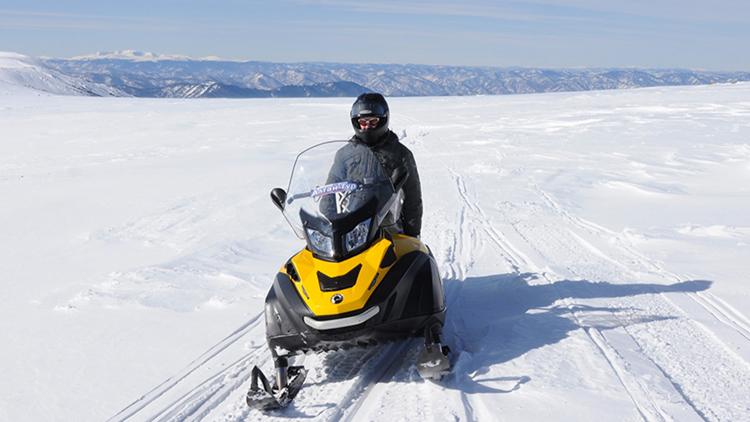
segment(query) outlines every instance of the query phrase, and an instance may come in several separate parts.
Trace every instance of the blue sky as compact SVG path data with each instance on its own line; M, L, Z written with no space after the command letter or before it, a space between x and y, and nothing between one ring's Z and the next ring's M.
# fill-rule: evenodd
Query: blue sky
M531 2L470 0L461 2L409 0L382 0L370 3L346 0L243 0L157 0L99 1L0 0L0 50L42 56L68 57L102 51L132 49L157 53L282 62L307 61L549 67L677 67L719 70L750 70L750 0L693 1L689 0L637 0L614 2L603 0L540 0Z

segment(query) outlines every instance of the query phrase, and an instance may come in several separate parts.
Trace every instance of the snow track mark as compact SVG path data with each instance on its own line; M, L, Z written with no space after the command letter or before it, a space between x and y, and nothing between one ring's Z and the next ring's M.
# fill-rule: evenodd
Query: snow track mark
M111 421L123 421L135 416L141 411L164 396L168 392L184 380L200 369L205 367L207 363L231 347L236 345L239 340L243 338L249 333L258 329L263 321L263 313L261 312L201 355L182 370L159 385L125 408L108 420Z
M251 353L230 365L225 369L205 381L197 387L184 395L178 400L155 417L148 419L154 421L196 421L204 419L208 414L223 403L231 393L238 390L250 377L249 368L253 367L254 362L264 350L259 348L256 352Z
M648 421L689 420L701 420L703 415L663 369L645 354L638 341L627 329L628 322L620 320L615 312L608 312L610 320L619 320L618 326L605 332L598 328L587 325L584 318L569 299L563 299L562 303L567 307L572 317L601 355L629 396L641 416ZM520 219L510 225L516 238L521 239L532 251L534 255L546 262L561 262L557 256L562 252L566 253L565 258L579 257L591 262L588 272L604 266L612 275L628 271L628 267L605 253L570 229L570 216L543 192L538 190L543 197L542 203L527 203L539 226L526 226ZM541 273L548 284L556 287L554 280L559 277L533 261L530 254L515 246L501 231L496 229L482 208L471 200L462 177L452 170L460 196L466 204L464 208L472 211L474 220L481 226L489 238L497 247L515 272L523 270ZM473 408L470 398L462 398L469 418ZM567 264L564 269L572 275L580 276L576 267ZM565 292L560 292L559 297L566 298ZM648 382L641 381L643 376L648 378ZM637 368L636 373L630 368Z
M460 197L463 203L461 214L461 233L465 232L464 228L468 218L466 214L466 210L470 210L473 214L470 219L473 232L472 237L476 238L477 225L482 227L489 237L491 241L497 245L505 253L503 257L516 273L520 271L516 263L525 259L519 251L513 248L511 244L507 242L502 233L495 229L478 203L470 198L466 186L463 176L451 169L452 174ZM472 255L476 250L469 250L463 249L467 255Z
M743 402L739 397L732 398L750 379L747 364L731 347L715 347L727 345L704 325L701 313L707 311L717 321L738 332L738 327L725 324L698 299L709 293L698 290L654 289L655 296L628 296L613 303L625 308L642 309L656 315L672 316L667 319L647 324L621 325L641 351L642 357L662 374L662 382L649 381L650 393L670 416L684 415L684 407L672 407L670 398L678 394L683 402L691 407L694 414L705 419L734 420L750 406L731 407L721 404ZM572 256L588 250L591 260L599 262L597 272L604 271L620 277L624 276L638 279L644 272L652 274L667 282L672 281L679 285L697 284L663 270L660 266L625 245L617 243L606 252L578 235L570 236L574 242L563 244L555 251L549 248L537 248L545 259L554 260L555 256L569 249ZM535 186L551 209L563 219L561 227L583 230L605 244L614 237L610 232L594 224L568 214L551 197ZM583 266L566 268L570 275L584 278L591 276L587 273L598 266ZM661 394L656 387L662 385L666 386L668 395ZM637 367L636 361L632 356L626 361L631 365ZM615 330L609 330L601 333L608 339ZM693 354L688 356L678 350L692 350ZM718 387L721 383L734 385L726 389ZM743 350L747 343L744 337L739 349ZM580 269L586 269L586 275L579 274ZM581 245L584 249L574 249L575 244ZM735 316L730 319L735 322L739 318ZM627 355L618 348L618 354ZM670 381L671 388L666 384L664 380ZM690 306L691 302L699 306ZM561 233L560 238L566 237Z
M570 215L548 194L537 187L539 191L548 203L563 216L574 225L600 237L606 237L617 242L619 249L627 254L629 258L642 268L637 270L653 272L667 280L686 281L685 277L679 276L664 269L658 264L624 243L617 234L599 225L581 218ZM719 320L736 330L744 337L750 340L750 319L718 297L709 292L699 292L687 295L696 301ZM633 268L624 265L609 257L599 250L600 255L622 267L629 272L633 272Z
M373 412L372 408L374 403L378 404L383 403L381 399L389 387L390 382L394 377L397 371L403 367L405 362L412 353L407 353L408 350L415 348L415 344L420 341L414 339L401 341L392 345L378 366L377 370L373 370L365 376L366 379L362 380L361 393L355 398L350 398L351 405L345 408L339 408L337 412L331 415L329 420L334 421L357 421L362 420L362 416L367 414ZM351 389L350 392L356 392Z
M707 291L698 291L676 294L660 295L673 307L703 327L708 334L724 345L726 349L740 358L750 368L750 319L720 298ZM602 239L608 239L615 243L618 252L623 255L620 261L611 257L606 253L570 230L571 235L597 255L622 269L626 273L636 278L642 273L652 274L666 281L687 282L688 278L665 270L661 265L646 257L623 242L618 234L587 220L569 214L547 193L536 187L549 206L567 220L571 225ZM633 263L630 266L623 264L622 261Z

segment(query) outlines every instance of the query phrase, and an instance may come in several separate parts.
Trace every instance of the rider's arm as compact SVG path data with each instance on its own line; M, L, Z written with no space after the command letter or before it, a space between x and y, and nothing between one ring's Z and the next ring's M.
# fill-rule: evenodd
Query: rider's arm
M413 155L407 148L404 148L403 161L404 165L408 171L408 177L403 187L404 195L404 202L402 212L402 216L404 233L410 236L418 237L420 235L423 210L421 192L421 186L416 164Z

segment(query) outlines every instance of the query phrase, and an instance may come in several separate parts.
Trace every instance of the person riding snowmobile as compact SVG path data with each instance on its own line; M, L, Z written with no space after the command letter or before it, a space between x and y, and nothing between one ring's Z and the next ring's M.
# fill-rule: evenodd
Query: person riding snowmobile
M402 189L402 197L403 203L394 219L391 230L414 237L420 237L422 216L423 212L420 181L415 161L412 153L404 144L400 143L397 135L389 129L389 107L383 95L376 93L366 93L359 96L353 104L350 113L351 123L355 132L350 142L367 146L372 152L388 175L393 176L398 171L407 177ZM344 148L338 152L329 176L329 182L345 180L355 175L348 174L350 168L363 169L361 165L350 166L352 160L357 161L362 159L352 152L357 148Z
M289 359L299 354L371 346L380 343L420 336L424 338L423 346L415 360L417 371L423 379L438 380L451 371L450 349L440 341L447 310L443 285L435 258L420 238L422 207L420 183L413 155L388 128L389 108L382 94L369 93L358 96L349 114L356 134L349 141L330 141L317 144L302 151L296 158L287 189L273 188L270 195L273 202L282 212L297 236L305 240L306 246L287 260L280 268L265 299L266 340L274 362L274 376L268 379L258 365L252 369L250 387L245 399L249 407L263 411L286 407L301 390L308 371L301 365L290 365Z

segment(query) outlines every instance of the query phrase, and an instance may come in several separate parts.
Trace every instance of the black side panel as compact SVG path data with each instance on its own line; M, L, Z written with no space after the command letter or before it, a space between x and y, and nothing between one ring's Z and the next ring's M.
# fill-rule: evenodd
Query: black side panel
M397 259L397 255L396 255L394 247L392 243L388 248L381 262L380 267L381 268L385 268L391 266Z
M436 265L432 259L428 259L422 264L413 281L402 316L403 318L434 313L444 309L444 295L442 283L437 273Z
M385 277L378 286L366 304L365 309L377 304L384 303L398 287L404 275L419 257L422 253L415 251L402 256L400 260L389 270Z
M303 316L312 316L312 313L307 306L302 300L292 284L293 283L286 274L278 273L273 285L268 294L265 301L265 311L266 333L267 338L283 335L296 334L305 331L306 328L303 321ZM275 350L271 351L275 356Z
M440 312L445 309L443 288L434 260L427 254L418 251L414 251L402 256L398 262L391 268L366 305L368 307L378 304L386 311L381 313L381 321L383 322Z

